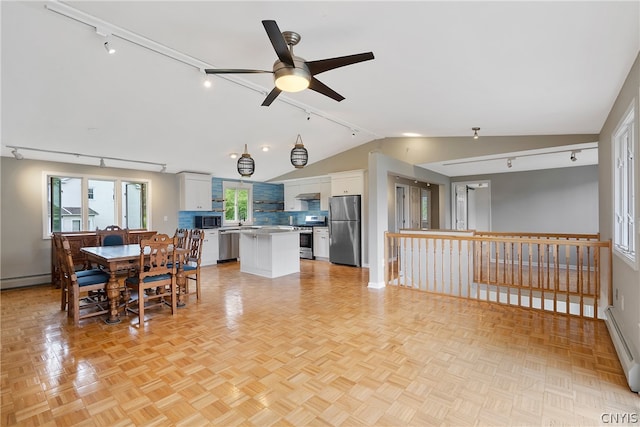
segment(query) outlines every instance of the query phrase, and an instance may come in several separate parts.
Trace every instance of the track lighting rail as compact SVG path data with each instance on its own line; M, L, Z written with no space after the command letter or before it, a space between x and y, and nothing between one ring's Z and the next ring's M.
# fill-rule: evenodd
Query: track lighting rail
M111 160L115 161L151 165L161 167L161 172L166 172L166 164L164 163L155 162L140 160L136 160L113 157L107 156L103 156L63 151L45 149L22 146L6 145L7 148L13 149L12 153L16 159L21 160L24 158L23 154L18 151L21 150L41 152L55 154L68 155L76 157L80 157L100 159L99 167L106 167L104 160Z

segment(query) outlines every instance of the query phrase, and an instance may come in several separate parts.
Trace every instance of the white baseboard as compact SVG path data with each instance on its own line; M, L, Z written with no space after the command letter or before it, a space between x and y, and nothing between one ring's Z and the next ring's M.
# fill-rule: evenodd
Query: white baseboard
M0 279L0 290L3 290L17 288L40 285L45 284L51 283L51 274L41 274L43 275L38 275L22 277L6 279Z
M640 393L640 355L637 354L637 350L627 341L621 331L614 315L615 310L612 305L605 309L606 318L605 322L622 366L629 386L632 391Z
M383 282L369 282L367 287L371 289L382 289L386 287L385 283Z

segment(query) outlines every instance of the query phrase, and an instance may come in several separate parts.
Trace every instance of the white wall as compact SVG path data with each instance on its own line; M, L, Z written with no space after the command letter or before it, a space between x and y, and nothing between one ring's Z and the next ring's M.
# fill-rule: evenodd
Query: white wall
M597 233L599 228L598 217L599 196L598 191L598 165L588 165L569 168L495 174L469 177L452 177L452 183L474 181L490 181L490 189L491 231L500 232L567 233Z
M602 238L607 240L612 238L614 216L613 201L613 176L614 162L612 156L612 138L615 129L631 104L635 106L635 184L636 197L635 204L636 218L640 217L640 154L640 79L640 54L639 54L617 98L601 131L598 155L599 161L600 202L599 209L599 228ZM614 254L613 261L613 309L615 313L615 317L628 343L635 347L635 354L640 356L640 270L637 265L633 268L618 256ZM636 220L636 257L640 252L640 221ZM624 308L622 303L624 299Z

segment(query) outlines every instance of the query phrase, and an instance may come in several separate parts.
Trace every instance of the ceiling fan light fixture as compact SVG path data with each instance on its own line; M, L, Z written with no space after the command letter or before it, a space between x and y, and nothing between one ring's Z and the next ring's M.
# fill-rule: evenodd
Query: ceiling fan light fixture
M298 134L294 147L291 151L290 158L292 165L296 168L303 168L307 164L308 160L308 151L304 146L300 135Z
M276 87L281 90L285 92L299 92L309 87L309 80L302 76L294 74L288 74L276 78L275 83Z
M245 150L237 162L237 170L239 174L243 177L249 177L254 174L255 168L255 163L248 152L247 145L245 143Z
M279 60L275 62L274 67L275 86L282 91L287 92L298 92L308 88L311 80L311 75L303 59L297 57L293 57L294 67L284 64Z

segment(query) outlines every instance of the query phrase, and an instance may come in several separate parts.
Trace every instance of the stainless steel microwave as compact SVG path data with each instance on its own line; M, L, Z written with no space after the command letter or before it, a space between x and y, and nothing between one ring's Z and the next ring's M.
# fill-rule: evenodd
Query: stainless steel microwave
M195 228L202 229L219 228L221 225L221 216L195 216Z

